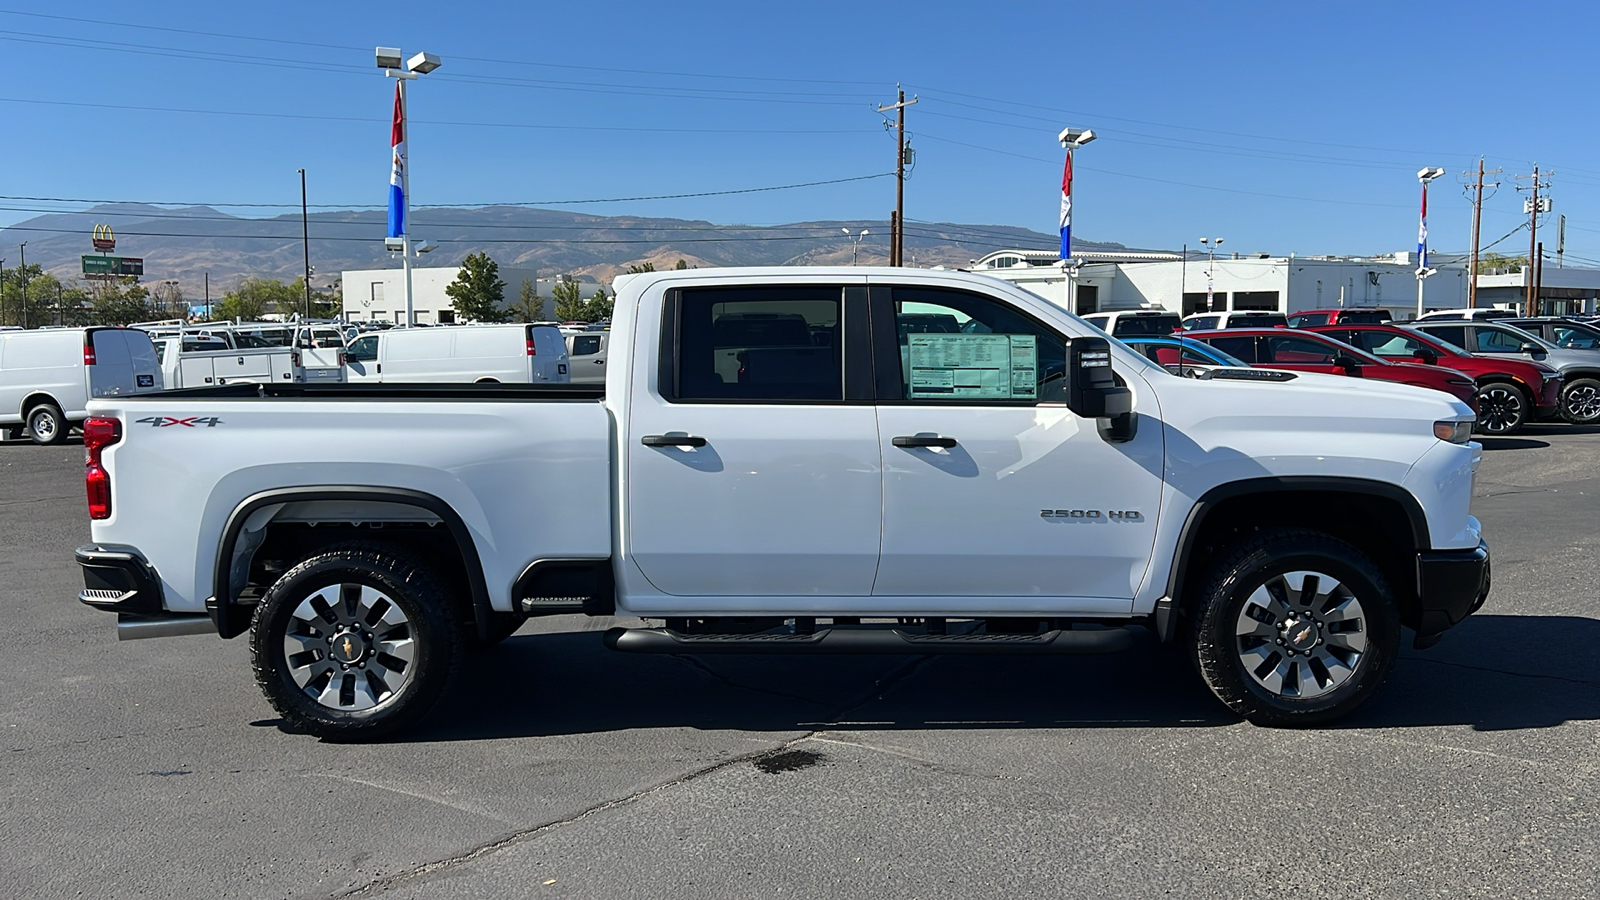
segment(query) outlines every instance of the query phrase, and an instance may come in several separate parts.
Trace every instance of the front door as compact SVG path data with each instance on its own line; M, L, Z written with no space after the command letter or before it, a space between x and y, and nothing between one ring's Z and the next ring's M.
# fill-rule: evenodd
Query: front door
M1144 421L1130 443L1109 443L1099 435L1096 421L1080 418L1065 407L1066 341L1060 333L1005 300L966 291L900 286L871 288L880 447L884 462L884 527L874 598L926 598L934 605L907 603L907 608L973 609L1002 615L1044 610L1126 612L1145 574L1151 556L1162 485L1163 437L1151 392L1136 374L1127 378Z
M670 290L663 309L664 361L650 391L635 382L624 436L626 552L650 584L666 595L709 598L690 605L771 613L826 609L840 604L827 598L869 595L877 565L882 504L881 460L867 368L865 289L836 285L778 285ZM637 596L629 601L633 612L684 608L683 600L665 602ZM642 340L635 356L641 366L654 358L655 347ZM739 602L737 597L761 597L760 603Z
M347 346L344 378L348 382L381 382L378 366L378 334L368 334L357 338Z

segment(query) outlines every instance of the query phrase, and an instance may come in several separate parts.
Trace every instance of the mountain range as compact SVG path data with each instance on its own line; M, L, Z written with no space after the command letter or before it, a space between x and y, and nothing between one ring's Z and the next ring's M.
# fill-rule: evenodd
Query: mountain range
M674 267L680 259L690 266L838 264L886 264L889 226L882 220L816 221L767 226L732 225L664 217L600 216L561 210L509 206L413 210L412 239L433 241L438 248L416 261L421 266L457 265L469 253L486 252L504 267L530 268L606 283L629 266L650 263L658 269ZM250 276L292 280L304 272L301 216L297 213L265 218L241 217L204 206L177 208L118 202L77 211L46 213L0 230L0 251L14 267L19 254L9 251L25 240L27 260L68 281L81 277L81 256L97 254L90 243L95 224L109 224L117 237L114 255L144 259L144 283L176 280L186 297L200 298L208 275L213 298ZM399 258L384 249L386 213L382 210L312 212L306 219L314 287L331 285L342 270L398 267ZM909 222L905 243L906 263L919 266L963 266L991 251L1004 248L1050 249L1058 237L1015 226ZM1123 250L1122 244L1076 241L1083 250ZM855 235L863 229L870 231L857 245Z

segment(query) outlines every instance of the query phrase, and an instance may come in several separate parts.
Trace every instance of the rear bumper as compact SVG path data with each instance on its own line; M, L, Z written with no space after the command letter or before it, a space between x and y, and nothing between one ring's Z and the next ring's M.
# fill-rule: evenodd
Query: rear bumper
M1445 631L1458 624L1484 603L1491 585L1491 567L1489 547L1481 540L1477 548L1465 550L1425 551L1417 555L1417 591L1419 610L1416 626L1415 647L1424 648L1436 643Z
M117 632L119 640L124 640L217 632L209 616L169 613L164 610L161 582L157 573L137 549L127 545L89 544L76 549L75 557L83 572L85 587L78 595L79 601L93 608L117 614Z

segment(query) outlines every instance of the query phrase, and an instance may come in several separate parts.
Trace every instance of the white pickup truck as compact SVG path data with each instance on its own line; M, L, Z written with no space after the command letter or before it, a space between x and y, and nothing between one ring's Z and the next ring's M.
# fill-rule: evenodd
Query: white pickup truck
M256 676L269 701L293 725L326 738L361 740L411 724L438 700L463 654L509 635L529 616L568 613L641 616L661 626L612 629L605 643L616 651L677 653L1098 653L1129 648L1139 627L1184 646L1215 695L1245 718L1268 726L1320 723L1353 710L1377 689L1396 658L1404 625L1424 647L1481 605L1489 587L1489 554L1468 504L1480 456L1469 408L1441 392L1313 374L1228 369L1177 377L1037 296L997 279L960 272L853 268L689 270L620 277L604 387L495 385L244 385L95 400L84 430L93 543L79 549L87 605L117 613L119 637L250 633Z

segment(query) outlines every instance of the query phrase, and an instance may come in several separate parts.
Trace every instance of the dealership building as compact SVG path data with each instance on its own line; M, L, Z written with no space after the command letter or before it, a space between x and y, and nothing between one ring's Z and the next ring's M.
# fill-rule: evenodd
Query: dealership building
M405 275L401 268L342 271L343 319L348 322L373 321L400 323L405 319ZM413 307L416 324L456 324L455 310L445 289L460 275L461 267L413 267L412 272ZM544 307L541 319L555 320L552 290L563 276L551 276L548 269L542 278L532 269L500 267L499 277L505 284L504 297L508 306L518 301L523 281L532 281ZM597 283L580 281L581 295L586 299L603 287Z
M1012 250L997 251L973 262L973 270L1014 282L1079 315L1120 310L1161 309L1186 315L1203 311L1277 311L1289 313L1310 309L1345 308L1385 308L1397 319L1413 319L1417 311L1416 257L1406 252L1376 257L1287 256L1229 254L1226 258L1170 253L1085 253L1076 267L1063 267L1056 252ZM1437 265L1436 273L1424 280L1423 304L1426 310L1465 308L1468 302L1467 265L1451 262Z

